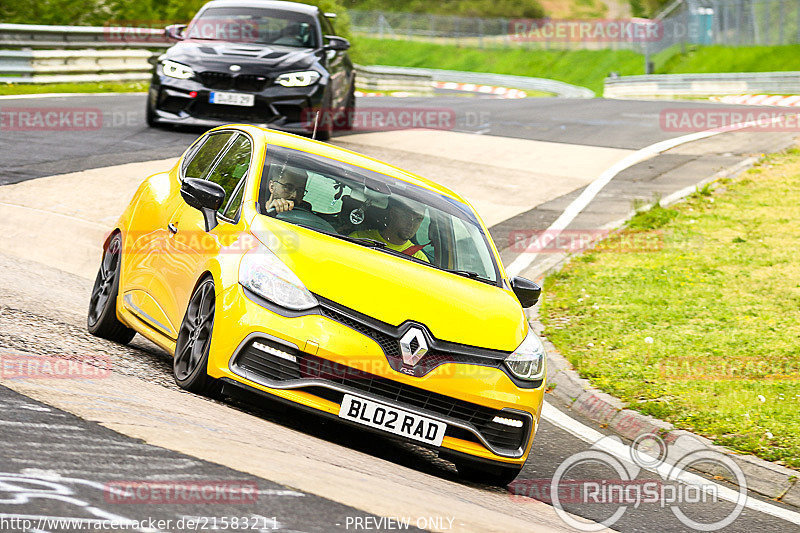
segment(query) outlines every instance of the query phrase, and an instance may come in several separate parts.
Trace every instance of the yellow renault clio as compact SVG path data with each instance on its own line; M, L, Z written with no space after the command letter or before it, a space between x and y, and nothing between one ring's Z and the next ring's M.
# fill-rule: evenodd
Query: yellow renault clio
M545 352L541 341L530 329L522 308L535 304L541 289L528 279L507 277L486 227L466 200L440 185L362 155L305 138L252 126L234 125L213 129L199 138L170 170L145 179L107 240L89 305L88 326L90 333L125 344L138 332L173 354L176 384L192 392L233 394L242 390L291 403L358 427L430 447L455 463L462 476L496 484L513 481L529 454L541 413L545 376Z

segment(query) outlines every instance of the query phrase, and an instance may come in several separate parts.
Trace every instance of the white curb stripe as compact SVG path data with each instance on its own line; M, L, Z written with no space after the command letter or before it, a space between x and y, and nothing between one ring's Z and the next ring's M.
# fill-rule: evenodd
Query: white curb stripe
M542 418L587 443L594 444L601 440L605 435L573 419L547 402L542 406ZM749 509L776 517L794 524L800 525L800 513L785 509L748 496L744 505ZM680 480L688 484L700 486L707 486L716 485L716 491L720 498L730 502L736 503L740 495L738 491L714 483L700 476L687 472L680 476ZM599 443L597 447L607 453L614 456L630 464L631 448L625 444L606 439ZM656 468L644 468L649 471L654 472L666 479L672 466L665 462ZM639 456L647 455L637 451Z
M591 183L586 188L536 240L530 244L528 249L545 249L548 244L559 235L616 175L634 165L657 154L683 144L717 135L723 133L742 129L753 126L764 125L761 121L749 121L719 128L688 134L656 143L641 149L627 156L607 169ZM505 269L509 276L518 276L534 262L539 254L523 252ZM786 115L769 120L769 124L784 120Z

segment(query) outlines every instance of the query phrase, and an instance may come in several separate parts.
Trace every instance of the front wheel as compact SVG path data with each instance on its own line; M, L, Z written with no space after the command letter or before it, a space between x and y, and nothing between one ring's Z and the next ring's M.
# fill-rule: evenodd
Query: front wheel
M87 318L87 329L92 335L123 344L126 344L132 340L136 332L129 328L118 319L116 313L116 307L119 289L122 242L121 234L116 234L112 239L104 252L102 261L92 290Z
M208 376L207 369L215 312L215 291L213 279L207 278L200 283L191 298L177 337L175 355L173 361L173 372L175 381L179 387L191 392L208 395L212 394L217 388L216 380Z

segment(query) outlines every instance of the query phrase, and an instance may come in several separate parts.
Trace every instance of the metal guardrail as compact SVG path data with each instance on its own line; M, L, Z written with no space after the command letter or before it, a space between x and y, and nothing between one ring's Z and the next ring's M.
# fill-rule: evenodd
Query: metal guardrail
M486 73L403 67L381 66L373 66L369 68L374 71L379 71L386 76L429 76L432 81L468 83L499 86L550 93L563 97L574 98L592 98L596 95L589 89L550 79Z
M389 67L356 65L357 87L365 89L379 91L412 91L416 93L433 94L433 78L431 73L410 71L406 72L397 72Z
M79 26L55 26L16 24L0 24L0 47L10 48L166 48L175 43L167 39L163 29L145 28L130 26L105 26L101 27Z
M800 89L800 72L781 72L690 74L630 76L605 79L603 97L612 98L662 97L689 96L704 96L754 93L765 94L797 94Z
M114 81L144 81L150 78L154 53L146 50L0 50L0 82L11 83L54 83Z

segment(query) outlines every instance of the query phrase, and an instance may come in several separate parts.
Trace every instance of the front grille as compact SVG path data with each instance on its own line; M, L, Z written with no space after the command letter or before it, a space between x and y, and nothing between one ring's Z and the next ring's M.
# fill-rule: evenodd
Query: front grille
M371 324L365 319L357 319L355 311L347 313L335 308L331 301L323 301L320 307L322 315L338 322L372 339L380 346L392 368L398 372L404 365L399 340L401 334L398 329L386 324L380 324L380 328ZM431 348L412 369L414 377L422 377L442 364L449 363L475 364L492 368L501 368L503 360L508 355L499 352L490 357L482 357ZM395 330L396 334L390 335L386 330ZM370 319L370 322L378 323L378 320Z
M246 92L259 92L263 91L267 83L267 79L265 76L253 75L240 75L235 77L234 82L234 87L238 90Z
M474 426L492 446L504 450L516 450L521 447L528 432L529 420L523 417L523 427L516 428L491 422L496 415L513 417L514 415L388 379L348 366L337 363L290 348L266 339L257 339L250 342L240 351L232 365L234 370L244 371L244 376L250 379L264 378L272 382L282 382L301 379L319 379L345 386L356 391L361 391L403 405L454 419ZM318 386L297 387L297 388L340 404L344 393ZM448 425L448 436L479 442L475 435L463 429ZM255 347L254 343L260 343L270 350L278 350L289 357L281 357Z
M232 88L233 82L233 76L227 73L208 71L198 73L198 76L202 84L210 89L214 89L223 90Z
M219 120L226 121L238 121L247 122L266 123L270 122L276 118L274 113L267 104L260 104L257 100L255 106L249 107L219 104L214 104L198 99L191 107L188 111L193 117Z

